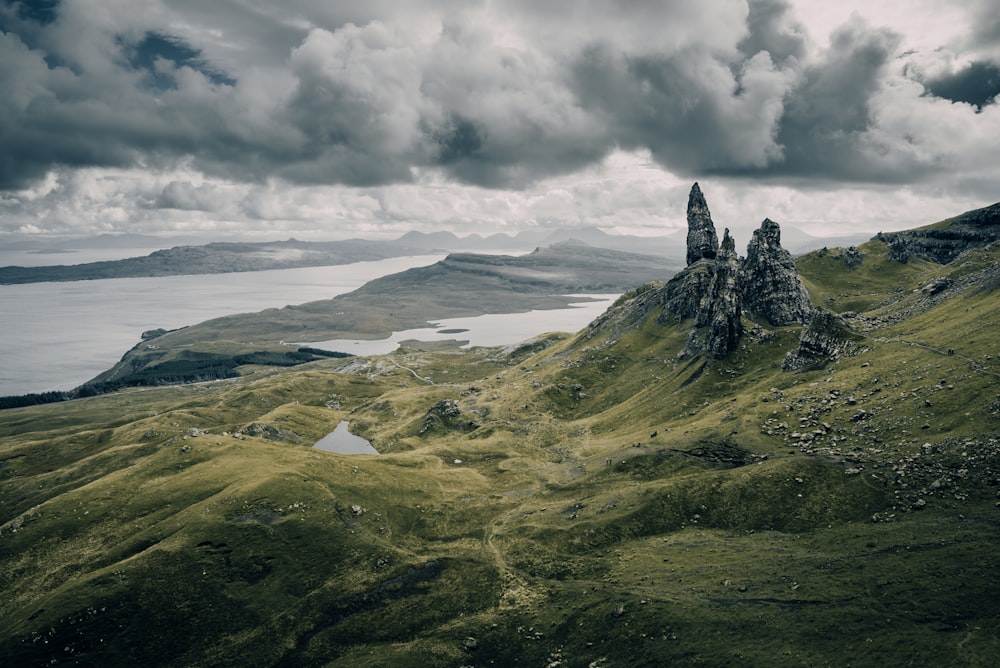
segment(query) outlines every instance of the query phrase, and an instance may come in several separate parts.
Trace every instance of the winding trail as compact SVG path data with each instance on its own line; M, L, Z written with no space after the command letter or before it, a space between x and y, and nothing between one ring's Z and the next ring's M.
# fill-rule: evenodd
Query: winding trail
M972 371L994 376L1000 379L1000 373L987 369L974 359L960 354L952 349L947 350L920 342L908 341L899 337L879 337L874 340L879 342L890 343L897 343L916 347L946 356L964 360L970 364Z
M434 381L429 378L423 377L419 375L416 371L411 368L402 365L397 362L392 358L386 355L386 359L392 363L397 367L412 374L414 378L426 382L431 385L437 385Z

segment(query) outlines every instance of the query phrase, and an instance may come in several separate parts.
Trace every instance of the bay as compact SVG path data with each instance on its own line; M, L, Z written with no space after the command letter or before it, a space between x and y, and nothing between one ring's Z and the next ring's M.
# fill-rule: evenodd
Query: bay
M355 289L375 278L440 261L444 254L396 258L334 266L204 275L126 278L0 286L0 396L72 389L114 365L128 349L140 341L141 332L157 328L172 329L235 313L250 312L330 298Z

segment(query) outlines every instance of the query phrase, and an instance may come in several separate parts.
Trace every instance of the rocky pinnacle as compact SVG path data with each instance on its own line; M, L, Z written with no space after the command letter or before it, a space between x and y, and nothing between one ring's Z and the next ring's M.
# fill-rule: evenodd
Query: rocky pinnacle
M754 231L747 249L747 255L742 264L740 281L741 295L744 311L753 317L763 318L773 325L778 326L809 323L812 310L808 293L799 276L794 261L789 252L780 246L780 225L769 219L765 219L758 230Z
M719 243L717 235L706 200L698 184L697 182L692 186L689 196L687 210L688 233L687 238L687 265L689 266L702 259L714 259L718 253Z

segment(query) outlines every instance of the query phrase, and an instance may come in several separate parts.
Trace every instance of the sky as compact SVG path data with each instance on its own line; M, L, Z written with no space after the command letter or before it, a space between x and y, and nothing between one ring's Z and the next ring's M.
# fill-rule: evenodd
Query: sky
M283 0L0 0L0 244L4 239L111 233L301 239L390 238L411 230L490 234L586 225L621 234L660 235L683 230L688 190L699 181L718 225L746 238L765 216L821 237L878 232L926 224L1000 200L1000 17L995 0L642 0L506 0Z

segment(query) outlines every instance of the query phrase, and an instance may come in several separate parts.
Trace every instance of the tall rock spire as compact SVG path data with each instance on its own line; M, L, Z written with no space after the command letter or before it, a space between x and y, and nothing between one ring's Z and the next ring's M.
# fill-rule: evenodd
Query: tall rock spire
M702 259L714 259L718 253L719 243L714 224L706 201L697 182L692 186L689 196L687 210L688 233L687 238L687 265L689 266Z

